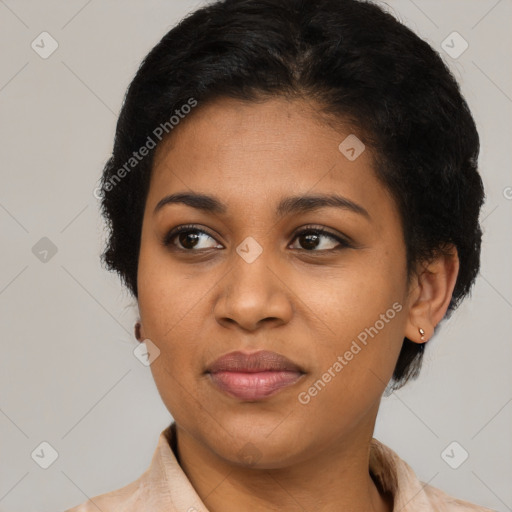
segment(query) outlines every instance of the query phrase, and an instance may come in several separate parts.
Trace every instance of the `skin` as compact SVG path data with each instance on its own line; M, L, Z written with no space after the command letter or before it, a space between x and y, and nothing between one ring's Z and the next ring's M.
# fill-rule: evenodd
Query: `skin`
M197 492L211 512L249 510L392 511L390 497L380 494L369 473L369 447L382 394L392 375L404 337L421 344L420 326L427 341L447 310L459 268L456 251L419 266L411 281L407 281L405 248L400 217L395 202L374 173L372 153L369 147L354 161L348 160L337 147L352 131L323 122L310 102L275 98L258 104L223 98L197 107L157 149L144 216L138 272L138 300L141 324L139 341L149 338L161 351L150 367L161 398L177 424L178 460ZM204 369L217 358L234 350L255 351L259 349L274 350L304 368L305 374L296 384L264 400L246 402L225 395L212 385ZM298 394L308 390L350 347L357 335L374 324L396 302L403 307L308 404L299 403ZM277 218L274 210L282 197L312 194L341 194L366 209L370 218L349 210L332 207ZM214 195L227 206L224 214L207 213L185 204L169 204L154 214L155 205L166 195L178 192L193 192ZM190 223L206 231L195 243L182 234L166 248L161 241L173 227ZM300 228L313 225L354 241L350 248L322 234L312 243L295 235ZM235 250L247 236L255 239L264 251L249 264ZM255 454L252 460L243 457L249 453Z

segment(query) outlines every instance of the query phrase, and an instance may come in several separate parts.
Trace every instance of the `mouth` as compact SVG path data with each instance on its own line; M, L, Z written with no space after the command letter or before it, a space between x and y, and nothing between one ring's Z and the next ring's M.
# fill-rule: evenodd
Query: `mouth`
M206 373L210 378L210 382L220 391L234 398L246 401L257 401L274 395L298 382L305 373L303 369L284 356L275 352L267 351L260 351L252 353L238 351L222 356L207 368Z

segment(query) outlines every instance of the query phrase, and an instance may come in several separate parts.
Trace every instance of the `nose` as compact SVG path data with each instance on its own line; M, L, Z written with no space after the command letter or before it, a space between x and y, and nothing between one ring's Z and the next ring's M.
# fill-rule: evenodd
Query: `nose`
M291 320L293 313L293 295L290 284L286 282L287 277L285 273L279 271L278 265L275 260L271 262L267 255L268 251L263 251L257 259L249 263L237 254L233 256L234 260L232 269L222 280L219 287L219 293L214 306L214 314L218 323L225 327L236 326L245 331L255 331L265 325L270 324L276 327L287 323Z

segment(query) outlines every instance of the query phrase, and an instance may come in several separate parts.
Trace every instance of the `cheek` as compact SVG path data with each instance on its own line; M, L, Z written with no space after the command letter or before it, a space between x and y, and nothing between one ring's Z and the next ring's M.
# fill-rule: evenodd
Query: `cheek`
M402 343L405 318L403 305L399 301L392 302L385 300L376 304L374 295L365 305L363 300L358 311L354 309L346 314L333 311L331 317L334 334L316 347L316 353L310 358L318 362L314 371L298 391L297 400L303 413L310 418L316 418L320 425L324 424L328 418L337 417L336 424L333 429L349 430L356 427L359 423L380 400L383 392L391 378Z
M159 249L141 248L138 273L138 304L145 337L149 338L160 350L159 357L150 365L157 387L177 391L181 383L186 383L199 372L205 356L201 351L201 323L198 317L202 302L206 299L205 292L209 289L200 280L189 278L170 264L169 260L159 254Z
M163 402L176 420L184 424L190 413L190 409L198 409L204 401L198 393L197 382L204 368L205 360L209 355L208 348L203 339L199 311L205 294L179 279L167 270L160 270L154 265L147 273L147 287L142 286L139 295L139 307L142 321L147 335L160 350L159 356L150 366L154 381Z
M288 282L293 291L309 309L309 316L320 319L335 338L338 333L341 339L357 335L358 331L371 326L397 302L403 307L396 307L387 314L393 321L399 309L403 309L406 295L406 275L402 267L401 255L391 256L383 250L371 249L363 249L346 255L339 266L328 269L319 268L302 271L298 267L291 273L285 272L281 274Z
M308 306L321 321L316 325L323 333L311 348L315 353L312 359L319 362L309 383L316 379L329 382L328 386L334 394L330 397L340 403L351 401L350 397L375 396L383 391L392 375L403 341L407 315L405 302L406 276L400 264L402 259L386 258L378 256L377 251L356 255L353 262L326 279L311 281L309 276L301 275L301 289L306 289L308 294L303 294Z
M172 262L168 255L158 246L142 243L138 266L138 303L142 321L147 335L163 342L173 335L176 327L186 325L187 317L194 314L194 309L205 296L205 286L198 286L198 280L194 278L194 270L184 268L179 264Z

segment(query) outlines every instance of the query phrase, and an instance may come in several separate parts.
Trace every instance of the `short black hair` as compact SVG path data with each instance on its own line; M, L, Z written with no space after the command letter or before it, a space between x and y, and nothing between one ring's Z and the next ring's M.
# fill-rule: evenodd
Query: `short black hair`
M358 127L358 137L374 151L377 174L396 200L402 220L409 277L416 262L427 261L453 243L457 250L460 268L446 318L469 292L479 271L481 239L479 212L484 200L483 184L477 168L479 138L473 118L457 82L437 52L408 28L379 6L369 1L351 0L219 0L204 6L188 15L165 35L143 60L126 93L117 124L113 151L104 168L99 196L109 235L102 259L108 269L116 271L133 295L137 299L137 272L143 216L155 150L163 138L193 106L223 97L252 101L275 97L304 98L315 101L323 114ZM393 389L419 374L425 345L405 339L393 375ZM137 152L144 147L147 155L142 158Z

